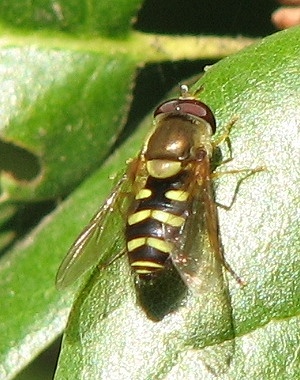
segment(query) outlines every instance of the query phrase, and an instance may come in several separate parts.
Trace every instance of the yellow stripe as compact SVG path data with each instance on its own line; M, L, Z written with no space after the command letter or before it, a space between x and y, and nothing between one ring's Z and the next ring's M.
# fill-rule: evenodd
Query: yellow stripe
M149 189L142 189L136 194L135 199L138 200L148 198L152 195L152 191Z
M178 201L185 201L188 199L189 195L189 193L185 191L181 190L170 190L165 193L165 197L171 200Z
M152 274L153 272L152 270L142 269L135 269L136 274L140 275L141 274Z
M131 225L138 223L150 217L151 215L151 210L142 210L133 214L128 217L128 224Z
M147 219L148 218L152 217L156 220L170 225L174 227L179 227L183 225L185 221L183 217L172 214L164 211L156 210L151 210L147 209L149 210L142 210L137 212L133 214L128 217L128 224L131 225L136 224Z
M137 238L130 240L127 244L127 248L129 252L133 251L133 250L142 246L145 245L146 241L146 238L144 237L139 237L141 238Z
M159 268L164 268L164 266L160 264L150 261L136 261L132 263L131 262L131 266L138 266L142 267Z
M186 220L182 217L174 215L165 211L153 210L151 214L151 216L155 219L159 221L170 225L174 227L179 227L183 225L185 221Z
M147 244L152 247L157 249L165 253L170 253L173 247L171 243L157 238L152 237L148 237L146 240Z
M169 242L157 238L151 237L139 237L141 238L137 238L130 240L127 244L128 253L144 245L147 245L154 248L159 250L165 253L170 253L173 247L173 245Z

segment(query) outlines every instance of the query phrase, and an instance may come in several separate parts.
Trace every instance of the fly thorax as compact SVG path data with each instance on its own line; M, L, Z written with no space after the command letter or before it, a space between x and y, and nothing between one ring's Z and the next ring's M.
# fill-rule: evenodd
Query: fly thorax
M145 157L148 174L154 177L163 179L171 177L178 174L182 170L188 166L190 162L199 162L204 153L210 157L212 153L212 147L211 143L212 129L210 124L201 118L188 115L158 115L156 122L156 129L149 138L143 152Z
M177 161L173 161L164 159L154 159L152 160L148 160L146 165L149 175L155 178L166 179L164 178L169 178L179 173L182 168L182 166L181 162Z

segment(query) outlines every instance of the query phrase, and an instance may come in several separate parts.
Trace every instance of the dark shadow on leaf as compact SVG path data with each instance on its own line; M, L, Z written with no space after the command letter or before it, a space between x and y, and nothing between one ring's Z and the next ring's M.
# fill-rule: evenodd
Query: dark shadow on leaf
M168 314L178 309L182 305L183 299L187 292L187 287L180 275L173 265L170 265L167 269L156 278L150 281L140 280L136 280L136 289L138 301L140 305L149 318L155 321L160 321Z

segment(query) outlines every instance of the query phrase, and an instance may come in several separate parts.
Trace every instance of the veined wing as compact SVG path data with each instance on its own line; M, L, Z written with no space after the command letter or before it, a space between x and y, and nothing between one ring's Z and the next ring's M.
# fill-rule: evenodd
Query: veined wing
M56 278L56 285L60 290L72 284L84 273L93 266L98 264L100 260L104 263L111 261L112 257L107 257L107 253L111 253L112 250L115 250L115 255L119 254L125 245L124 240L124 233L125 215L130 199L130 182L125 174L116 185L111 194L106 200L104 204L88 225L82 232L73 244L60 266Z
M179 239L172 259L181 276L191 291L192 306L190 326L194 326L189 333L188 344L193 348L200 348L207 344L217 344L204 351L207 353L203 356L203 361L212 373L219 374L226 372L234 353L234 339L235 334L233 324L231 302L224 270L227 265L223 258L223 249L220 241L216 206L213 194L209 166L207 166L207 173L194 185L193 193L194 197L192 207Z

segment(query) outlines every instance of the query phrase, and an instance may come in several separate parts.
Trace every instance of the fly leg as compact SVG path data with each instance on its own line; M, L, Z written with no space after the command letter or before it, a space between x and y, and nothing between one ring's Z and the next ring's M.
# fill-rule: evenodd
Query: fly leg
M233 160L232 150L232 146L230 138L230 134L231 130L234 126L238 118L236 117L230 121L230 123L225 126L225 129L223 133L214 141L213 142L213 146L214 150L218 148L221 144L226 143L228 149L229 155L229 157L224 160L220 161L222 162L217 163L217 166L220 166Z
M226 211L230 210L236 200L240 187L245 179L257 173L266 170L264 167L259 167L252 169L235 169L222 172L212 172L210 175L210 179L218 178L224 175L231 174L236 174L243 173L246 175L237 181L233 196L229 205L224 205L219 203L214 200L214 202L207 202L210 204L214 203L215 207L211 206L211 210L212 214L217 214L216 206L223 207ZM246 284L244 280L241 279L226 260L223 247L220 240L219 233L219 229L217 225L213 226L210 226L210 228L213 232L215 226L215 231L217 231L215 234L211 233L211 243L218 255L222 263L225 268L233 277L239 285L243 286ZM238 118L234 118L225 128L224 132L218 139L213 142L214 151L219 148L220 145L224 143L227 145L227 149L229 153L229 157L221 160L221 162L217 163L217 167L227 163L233 160L232 147L230 136L230 132ZM208 221L208 226L210 224ZM214 218L217 220L217 217Z
M216 172L211 175L212 179L218 178L224 175L235 174L243 173L247 173L245 176L238 180L235 188L233 196L229 205L225 205L217 202L215 202L217 206L222 208L228 211L231 209L237 198L238 193L241 186L243 182L251 176L257 173L262 172L267 170L266 168L262 166L263 167L259 167L252 169L240 169L232 170L221 172Z
M232 207L237 198L239 189L244 181L251 176L259 172L265 171L266 170L265 166L252 169L239 169L221 172L212 173L210 178L217 178L223 175L243 173L247 173L243 178L239 179L236 185L235 190L233 196L229 205L224 205L220 203L215 201L215 205L229 211ZM218 248L219 255L222 261L223 265L226 269L233 277L239 285L244 286L246 285L246 282L237 275L230 265L226 260L222 244L220 244Z
M261 166L253 169L249 168L237 169L230 170L222 172L214 172L210 174L212 179L218 178L224 175L232 174L247 173L244 177L238 180L230 205L226 206L216 202L217 206L224 208L226 210L230 210L236 199L240 187L244 180L257 173L267 170L265 167ZM233 160L232 147L230 136L231 129L233 128L238 118L234 117L229 124L225 126L225 130L219 138L213 142L214 149L218 149L221 144L226 143L229 154L229 157L217 163L217 167L221 166Z

